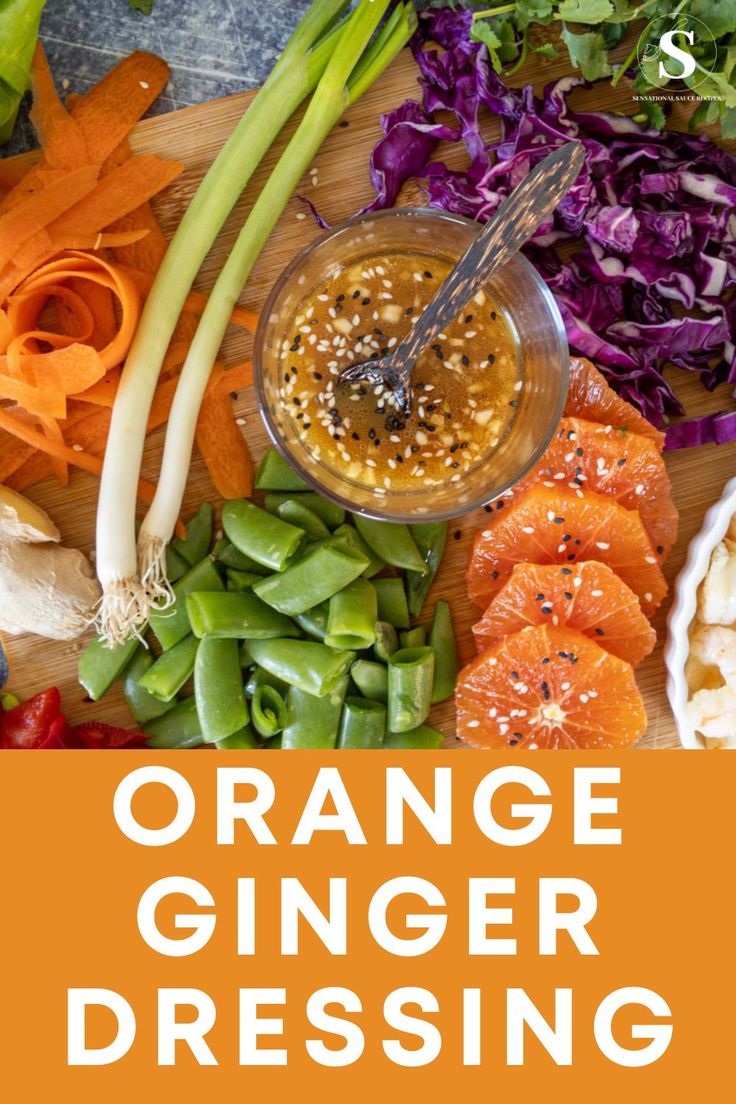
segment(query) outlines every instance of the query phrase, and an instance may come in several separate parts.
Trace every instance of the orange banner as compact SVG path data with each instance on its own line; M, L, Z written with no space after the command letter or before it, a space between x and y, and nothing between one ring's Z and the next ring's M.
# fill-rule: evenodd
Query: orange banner
M300 753L285 756L68 753L62 756L4 756L0 776L4 902L2 913L2 1086L7 1100L131 1101L224 1099L226 1093L273 1100L334 1098L443 1101L462 1092L472 1099L637 1101L698 1099L731 1083L734 889L732 847L736 837L735 774L726 756L540 754L520 760L476 755L352 753L338 756Z

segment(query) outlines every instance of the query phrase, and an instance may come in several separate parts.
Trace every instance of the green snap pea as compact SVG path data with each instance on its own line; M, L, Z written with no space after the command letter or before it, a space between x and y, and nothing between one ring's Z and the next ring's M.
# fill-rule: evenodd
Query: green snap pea
M198 638L213 637L240 639L267 639L286 636L299 636L301 631L289 618L278 612L251 592L235 593L195 592L187 596L187 608L193 632Z
M386 702L388 698L388 669L384 664L368 660L360 659L353 663L350 673L354 683L362 695L366 698Z
M289 684L318 697L329 695L342 682L354 659L354 653L349 651L337 651L314 641L281 639L277 640L251 640L247 642L251 658L257 664Z
M373 579L373 585L376 591L378 604L378 619L389 623L399 630L409 628L410 622L406 596L402 579L394 577Z
M300 614L295 616L295 620L301 629L310 636L322 642L327 634L327 627L329 608L329 599Z
M194 696L179 702L160 717L143 725L148 738L147 743L149 747L165 749L197 747L204 743Z
M215 747L220 750L249 750L258 748L258 743L250 728L246 727L235 733L220 740L215 741Z
M169 544L166 550L166 569L167 577L170 583L174 583L184 576L190 570L190 564Z
M435 667L433 688L431 700L433 704L447 700L454 695L460 663L453 628L450 606L446 601L439 600L436 605L429 638L429 643L435 654Z
M283 745L282 735L281 734L265 742L263 745L263 750L281 750Z
M378 701L354 697L347 697L342 712L339 734L338 746L340 750L361 749L377 749L383 746L386 729L386 706Z
M122 644L109 648L98 638L86 645L79 658L78 665L78 680L90 698L95 701L99 701L122 674L138 647L138 641L133 637Z
M359 553L327 543L319 546L281 573L270 576L254 585L253 591L258 597L284 614L295 615L303 613L327 599L357 578L368 563L366 558Z
M317 540L330 538L330 531L322 519L318 515L296 499L287 499L277 507L277 515L280 519L300 528L312 539Z
M202 734L209 743L229 736L247 726L249 722L249 713L244 691L238 652L238 643L234 639L207 637L200 640L195 663L194 676L195 697Z
M245 685L245 692L248 697L252 698L259 686L266 685L273 687L277 690L282 697L285 697L288 687L287 683L263 669L259 667L254 670Z
M428 647L401 649L391 657L388 664L388 727L391 732L402 732L409 731L424 723L428 715L430 707L434 675L435 658L433 650Z
M208 556L199 564L194 567L173 586L175 601L168 609L152 614L149 623L164 650L170 649L191 632L186 600L188 594L197 591L224 591L224 584L212 558Z
M153 665L155 659L144 645L139 644L123 675L122 686L123 694L132 716L140 726L166 713L171 707L170 703L161 701L141 687L139 681Z
M289 691L287 701L287 721L281 736L281 748L295 750L300 749L327 750L335 748L337 740L343 704L347 688L347 678L343 677L336 682L329 693L321 697L314 696L300 688L292 686Z
M193 673L198 642L196 637L190 634L170 649L164 652L142 676L139 683L140 687L163 702L170 702Z
M292 492L266 494L264 504L267 511L274 514L278 513L279 506L286 501L294 499L317 515L330 530L334 530L345 521L345 509L324 498L316 492L308 491L295 496Z
M304 531L287 523L245 500L230 500L225 503L223 510L223 527L227 536L235 547L247 556L274 571L282 571L296 554L304 540Z
M379 557L387 563L399 568L416 571L423 575L429 570L424 562L407 525L370 519L356 514L354 520L356 527L363 538Z
M426 569L424 574L412 571L407 574L406 581L410 614L414 617L420 617L430 588L439 568L444 552L448 528L447 522L415 524L410 526L410 532L424 562Z
M209 551L212 539L214 512L211 503L204 502L191 520L186 525L186 538L174 537L170 547L192 567L199 563L206 556Z
M384 562L363 539L357 529L353 525L343 524L334 529L333 539L364 554L370 562L363 573L363 577L367 579L373 578L377 574L386 566Z
M264 576L255 573L229 568L226 571L226 586L228 591L232 593L247 591L251 589L254 583Z
M387 662L389 657L398 649L399 644L398 635L394 627L389 623L385 621L377 621L375 628L376 634L376 640L374 646L374 652L377 659L382 662Z
M404 631L400 635L400 644L401 648L408 648L421 647L426 644L426 629L422 626L418 626Z
M376 638L377 604L376 592L371 583L363 579L357 579L330 598L327 631L325 643L332 647L340 649L357 650L373 646Z
M276 688L262 682L256 689L251 705L251 716L253 725L257 733L265 739L269 739L281 732L286 723L287 715L286 703L284 699Z
M309 490L308 485L287 462L276 449L270 448L263 456L257 471L254 485L257 490L268 491L292 491Z
M428 725L423 724L410 731L399 733L388 733L383 746L385 750L435 750L442 746L444 738L442 733Z
M216 560L227 568L262 576L268 573L269 569L238 550L227 538L223 537L215 544L214 553Z

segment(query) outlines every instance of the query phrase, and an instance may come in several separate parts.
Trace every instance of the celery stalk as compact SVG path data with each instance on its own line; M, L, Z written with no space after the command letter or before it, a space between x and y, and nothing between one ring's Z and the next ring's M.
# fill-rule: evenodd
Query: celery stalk
M170 415L158 488L139 535L139 563L142 576L152 582L152 596L165 578L165 550L178 516L188 474L197 419L209 376L233 309L254 264L290 198L333 125L337 122L346 107L368 88L408 40L417 22L412 3L399 4L370 44L390 0L361 0L344 24L328 64L298 128L255 203L212 290L181 373Z
M99 633L110 646L127 638L148 620L151 602L137 574L135 524L136 490L143 452L147 419L163 359L187 295L203 261L240 194L286 121L317 84L343 31L336 24L350 0L313 0L265 83L213 163L185 213L170 244L146 302L126 363L114 406L102 474L97 519L97 572L104 592L98 619ZM164 587L155 596L161 606L170 601L170 591Z

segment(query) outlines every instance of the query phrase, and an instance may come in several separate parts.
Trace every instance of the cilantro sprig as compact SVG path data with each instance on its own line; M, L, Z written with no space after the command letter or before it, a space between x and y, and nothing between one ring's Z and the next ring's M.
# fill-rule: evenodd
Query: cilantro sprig
M512 74L532 52L543 58L554 58L567 53L574 68L590 81L608 77L616 84L623 74L635 68L634 90L644 97L656 89L657 39L657 18L679 15L685 28L688 18L701 20L709 29L714 41L697 41L690 52L696 63L695 72L680 83L701 98L691 116L690 126L694 129L720 120L721 134L727 138L736 138L736 0L615 0L517 0L492 4L485 0L430 0L429 7L464 7L473 10L472 38L487 45L493 66L498 73ZM663 110L656 100L640 100L641 121L660 127L664 122ZM611 51L628 33L633 48L623 62L612 62ZM646 58L648 51L652 62L638 62L638 57Z

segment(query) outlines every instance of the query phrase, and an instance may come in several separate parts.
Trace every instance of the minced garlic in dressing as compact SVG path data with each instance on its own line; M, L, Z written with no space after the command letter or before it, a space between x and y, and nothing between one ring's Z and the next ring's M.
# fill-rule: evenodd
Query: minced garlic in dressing
M418 359L413 376L414 399L410 416L403 416L390 392L368 383L338 384L338 372L351 364L392 351L424 309L451 268L450 262L435 257L397 253L367 259L333 274L300 304L282 345L280 363L280 399L298 434L317 459L358 483L386 490L437 486L460 481L464 473L488 458L512 425L522 385L517 339L504 312L482 291Z

